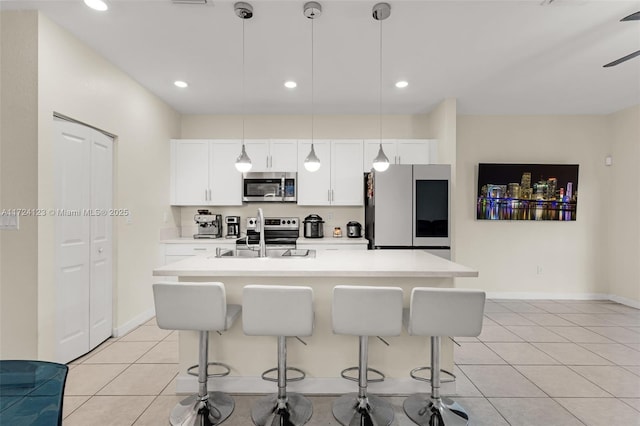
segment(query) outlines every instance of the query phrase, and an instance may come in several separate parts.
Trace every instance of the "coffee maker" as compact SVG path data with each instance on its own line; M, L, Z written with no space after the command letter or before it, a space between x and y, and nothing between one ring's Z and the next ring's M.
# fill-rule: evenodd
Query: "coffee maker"
M193 235L195 239L218 238L222 238L222 216L219 214L213 214L208 210L202 209L193 217L198 227L198 233Z
M225 216L226 230L226 238L231 239L235 239L239 237L240 233L240 216Z

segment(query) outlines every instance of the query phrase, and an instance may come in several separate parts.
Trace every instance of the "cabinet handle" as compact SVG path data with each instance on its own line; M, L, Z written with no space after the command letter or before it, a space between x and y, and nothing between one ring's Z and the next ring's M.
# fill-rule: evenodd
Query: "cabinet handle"
M208 200L211 201L212 199L212 191L210 188L208 191L209 196Z
M398 164L402 164L401 160L401 156L398 156Z
M331 200L331 196L330 191L332 190L328 190L328 202L332 201Z
M334 199L334 191L335 190L331 189L331 200L333 203Z
M269 156L269 168L272 168L273 166L272 156Z
M208 201L208 189L205 189L205 201Z
M208 249L205 248L195 248L192 250L197 251L203 251Z
M266 167L268 170L269 166L269 156L267 156L266 159Z

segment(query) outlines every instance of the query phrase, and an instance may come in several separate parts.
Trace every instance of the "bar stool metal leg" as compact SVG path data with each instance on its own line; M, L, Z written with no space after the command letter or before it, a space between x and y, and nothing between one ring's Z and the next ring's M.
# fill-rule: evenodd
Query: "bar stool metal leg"
M441 337L437 336L431 336L431 396L416 394L406 399L403 405L405 413L415 423L422 426L460 426L468 424L469 417L465 410L456 402L448 398L440 396L440 351Z
M391 404L383 399L376 396L367 394L368 336L359 336L359 390L357 394L353 393L343 395L334 401L332 410L334 416L339 423L345 426L350 426L354 425L361 426L389 426L393 420L394 414Z
M278 393L266 396L257 401L253 406L251 410L251 416L255 425L260 426L298 426L303 425L308 422L312 415L313 410L311 401L299 393L287 393L286 388L286 336L278 336Z
M220 392L208 392L207 386L208 374L208 331L200 331L199 348L199 374L198 376L199 388L198 394L189 396L176 405L172 411L170 417L170 422L172 426L214 426L223 422L230 416L234 409L235 405L234 400L227 394Z

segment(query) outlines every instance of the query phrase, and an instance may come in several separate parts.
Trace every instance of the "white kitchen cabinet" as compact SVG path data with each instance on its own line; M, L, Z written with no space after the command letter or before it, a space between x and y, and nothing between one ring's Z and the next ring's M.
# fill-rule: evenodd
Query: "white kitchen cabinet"
M207 242L198 243L194 238L193 243L186 243L182 242L178 243L164 243L165 264L176 262L190 257L205 254L215 254L216 248L232 249L236 248L235 240L218 239Z
M430 164L437 163L437 140L419 139L383 139L382 144L384 152L391 164ZM364 142L364 151L363 172L369 172L372 168L374 159L378 153L380 143L380 139L371 139Z
M311 147L311 141L299 141L298 152L298 178L297 201L298 205L330 205L331 169L331 141L327 140L314 140L314 148L321 165L317 171L313 172L307 171L304 166L304 160L309 154Z
M363 149L363 140L333 140L331 143L331 205L346 206L356 206L363 205L364 187L363 178L363 174L357 165L362 163Z
M191 206L209 206L242 205L242 175L235 168L235 161L241 150L241 140L171 140L171 178L170 197L172 205Z
M298 160L297 155L297 140L283 139L245 139L245 146L247 154L252 162L252 167L251 172L296 172Z
M359 167L354 167L354 164L361 164L363 155L363 140L314 140L314 146L316 154L320 160L321 166L317 172L308 172L304 167L304 161L310 152L311 140L299 141L298 160L298 205L337 205L346 206L363 204L363 175Z

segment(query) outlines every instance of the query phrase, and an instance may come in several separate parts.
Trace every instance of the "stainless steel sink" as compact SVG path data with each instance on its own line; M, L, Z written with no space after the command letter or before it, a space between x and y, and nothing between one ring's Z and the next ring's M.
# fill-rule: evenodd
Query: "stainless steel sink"
M301 249L277 250L279 249L267 249L266 258L280 259L295 258L315 258L316 252L315 250ZM209 258L259 258L259 252L254 250L239 249L227 249L217 248L214 256L209 256Z

